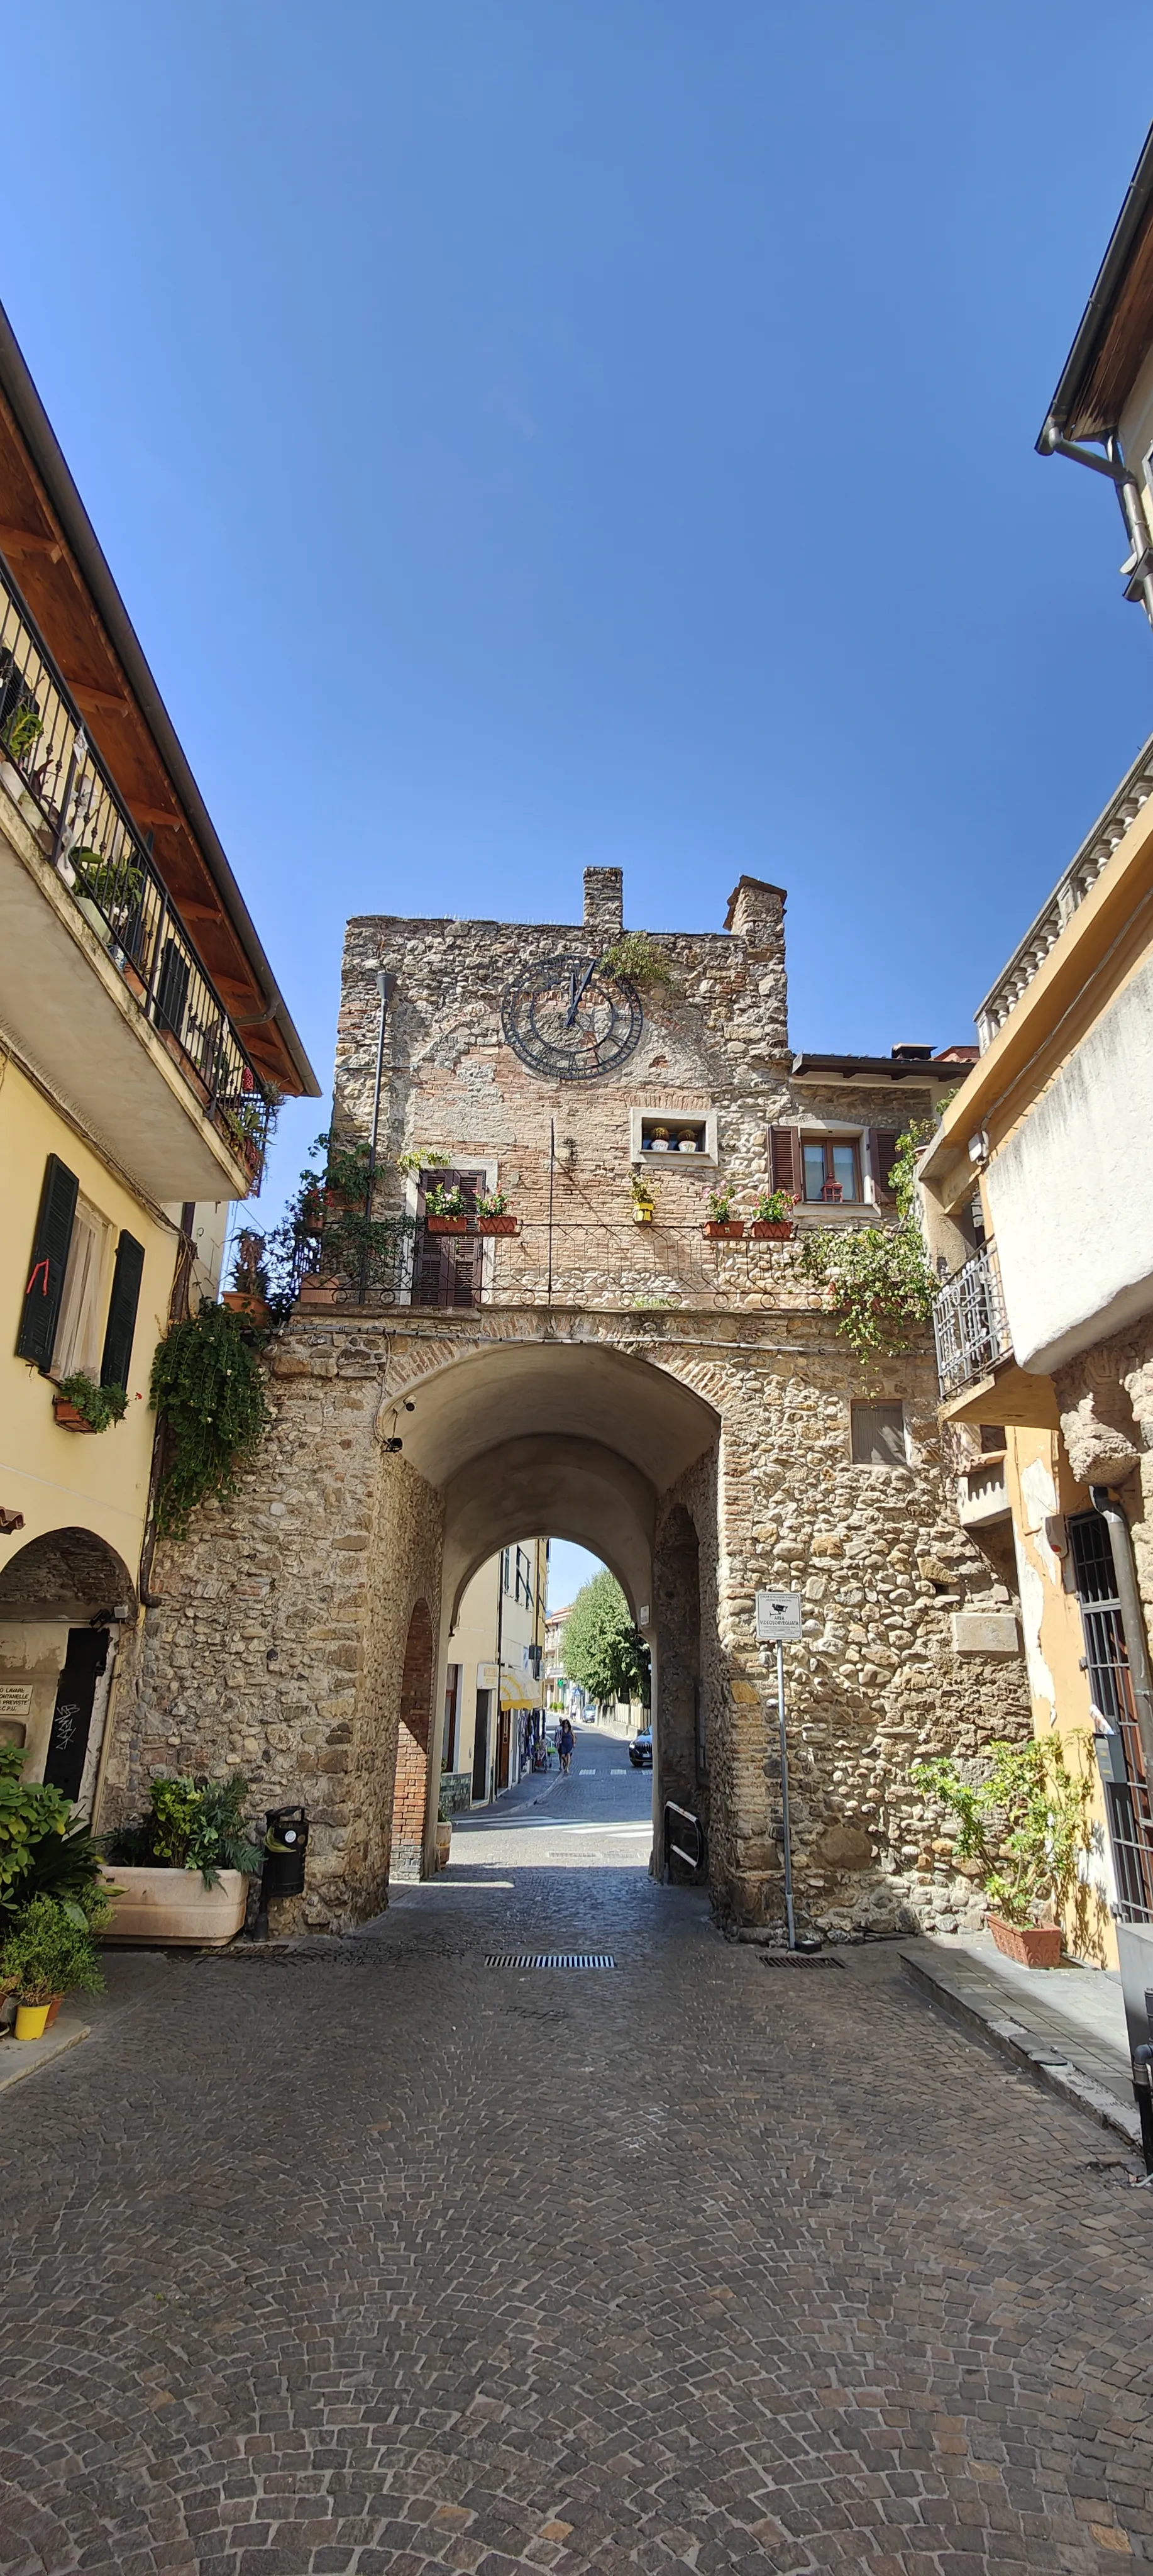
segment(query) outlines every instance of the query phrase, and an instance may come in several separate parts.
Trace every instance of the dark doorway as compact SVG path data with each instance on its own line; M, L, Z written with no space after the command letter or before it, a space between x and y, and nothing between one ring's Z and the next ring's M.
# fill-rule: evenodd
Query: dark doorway
M59 1678L44 1778L72 1802L78 1798L88 1747L96 1684L106 1669L110 1635L106 1628L70 1629L65 1661Z
M477 1689L476 1700L472 1782L473 1800L483 1799L487 1796L488 1774L488 1738L491 1692L487 1689Z

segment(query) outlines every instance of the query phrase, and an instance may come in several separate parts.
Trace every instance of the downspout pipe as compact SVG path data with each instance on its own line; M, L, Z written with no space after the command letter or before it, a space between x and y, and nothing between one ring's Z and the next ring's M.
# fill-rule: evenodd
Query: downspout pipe
M364 1211L366 1223L371 1220L372 1214L377 1163L383 1062L388 1005L395 989L396 976L387 970L378 970L376 979L380 1000L380 1008L375 1070L373 1105ZM366 1233L361 1259L358 1303L364 1304L367 1290L369 1255L369 1241Z
M1043 452L1059 455L1089 468L1110 480L1115 487L1131 550L1131 560L1122 568L1127 581L1127 597L1143 600L1149 623L1153 624L1153 546L1140 483L1124 459L1118 436L1111 434L1105 442L1105 455L1064 437L1052 415L1046 424L1039 444Z
M1147 1778L1153 1780L1153 1687L1142 1603L1138 1587L1131 1533L1127 1515L1118 1500L1103 1486L1090 1487L1090 1501L1109 1529L1136 1714Z

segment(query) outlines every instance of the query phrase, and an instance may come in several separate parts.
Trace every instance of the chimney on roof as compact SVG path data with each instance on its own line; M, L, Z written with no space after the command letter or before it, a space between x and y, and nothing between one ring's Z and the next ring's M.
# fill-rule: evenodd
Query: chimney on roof
M623 930L623 870L619 868L591 867L585 869L583 878L584 896L583 926L600 955L621 938Z
M932 1045L908 1042L903 1042L891 1046L891 1060L911 1063L931 1061L933 1054Z

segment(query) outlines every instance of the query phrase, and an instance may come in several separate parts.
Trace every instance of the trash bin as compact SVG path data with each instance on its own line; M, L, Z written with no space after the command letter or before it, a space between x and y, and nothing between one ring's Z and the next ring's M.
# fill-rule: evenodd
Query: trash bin
M255 1929L257 1938L268 1938L268 1903L302 1893L305 1885L305 1865L309 1831L308 1815L301 1805L266 1811L266 1829L263 1846L264 1856L258 1909Z

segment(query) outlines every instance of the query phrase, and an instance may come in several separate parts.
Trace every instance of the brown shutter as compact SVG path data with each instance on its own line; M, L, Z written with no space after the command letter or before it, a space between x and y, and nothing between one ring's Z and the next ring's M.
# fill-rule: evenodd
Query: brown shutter
M769 1131L770 1163L773 1188L786 1190L799 1199L803 1194L803 1176L799 1130L789 1127L772 1127Z
M894 1199L892 1168L900 1139L899 1132L869 1127L866 1134L869 1167L880 1204L891 1205Z

